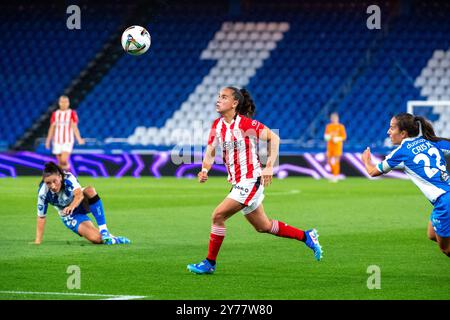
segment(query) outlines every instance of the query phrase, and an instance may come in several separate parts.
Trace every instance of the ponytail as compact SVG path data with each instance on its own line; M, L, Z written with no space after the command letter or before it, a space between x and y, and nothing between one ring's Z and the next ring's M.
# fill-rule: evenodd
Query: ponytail
M253 117L256 111L256 106L250 94L247 90L243 88L240 91L244 98L244 99L243 103L238 110L239 114L241 114L249 118Z
M413 137L422 136L426 139L430 141L434 142L442 140L450 141L448 138L437 137L434 131L432 124L422 116L415 116L411 114L407 113L400 113L394 116L397 121L398 126L400 131L406 131L409 137Z
M232 90L233 92L233 97L238 101L238 105L236 108L236 115L239 114L249 118L253 117L256 111L256 106L249 92L245 89L238 89L235 87L227 87L227 88Z
M450 139L445 138L436 136L434 129L431 123L423 117L419 116L414 116L414 122L417 124L418 128L418 135L421 135L426 139L430 141L435 142L442 140L450 141Z

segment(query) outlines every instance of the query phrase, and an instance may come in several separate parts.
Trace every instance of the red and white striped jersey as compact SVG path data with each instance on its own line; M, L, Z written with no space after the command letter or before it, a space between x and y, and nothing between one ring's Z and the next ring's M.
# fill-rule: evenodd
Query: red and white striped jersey
M69 108L65 111L59 110L53 111L50 122L51 124L55 124L55 130L53 140L54 143L62 144L67 143L74 143L74 134L72 126L72 122L78 125L78 117L76 111Z
M240 115L237 115L235 119L228 125L222 117L215 120L212 126L208 140L208 144L214 147L221 146L223 153L223 159L228 171L228 181L233 184L239 183L243 179L248 179L260 177L262 171L258 153L258 146L259 136L261 132L265 127L262 123Z

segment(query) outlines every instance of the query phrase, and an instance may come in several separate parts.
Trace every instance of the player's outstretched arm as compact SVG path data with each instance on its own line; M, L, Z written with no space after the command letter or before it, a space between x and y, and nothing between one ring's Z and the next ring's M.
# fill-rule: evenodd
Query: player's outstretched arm
M207 145L204 158L202 164L202 169L198 174L198 180L201 184L202 183L206 182L208 178L208 172L211 168L214 162L215 156L215 149L216 148L211 145Z
M361 159L365 166L367 173L372 177L374 177L382 175L382 174L372 162L370 148L368 147L363 153L361 157Z
M45 228L46 218L45 216L39 216L37 217L36 232L36 237L34 242L31 243L33 244L37 244L37 245L41 244L43 237Z

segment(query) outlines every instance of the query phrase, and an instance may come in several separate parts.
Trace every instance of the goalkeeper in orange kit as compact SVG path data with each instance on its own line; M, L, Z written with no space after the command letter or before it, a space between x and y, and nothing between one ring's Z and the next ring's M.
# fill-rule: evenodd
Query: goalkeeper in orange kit
M326 127L325 131L324 138L327 142L327 161L331 168L332 177L330 181L337 182L340 171L340 160L342 155L343 149L343 141L345 141L347 137L345 127L343 124L339 123L339 114L335 112L330 115L330 123Z

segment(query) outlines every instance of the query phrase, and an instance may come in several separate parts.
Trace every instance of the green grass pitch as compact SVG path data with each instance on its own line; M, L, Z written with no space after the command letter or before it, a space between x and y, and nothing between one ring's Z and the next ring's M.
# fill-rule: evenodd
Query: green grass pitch
M311 251L301 242L257 233L239 212L227 222L227 234L218 258L216 274L208 276L193 275L186 270L186 264L200 261L206 256L210 229L210 217L213 210L227 194L230 188L224 178L212 178L205 184L199 184L195 180L168 178L157 179L149 178L96 179L88 177L79 177L82 186L93 185L101 196L107 213L107 223L112 234L128 236L133 243L127 246L107 246L90 244L64 227L54 209L49 207L44 241L39 247L28 243L34 240L36 216L36 193L40 177L0 178L0 299L101 299L108 295L131 295L160 300L217 299L448 299L450 290L449 258L440 252L437 245L426 238L426 228L432 206L410 181L383 179L371 181L361 178L350 178L336 184L304 178L290 178L275 181L266 189L264 205L268 216L302 229L317 228L324 251L324 258L320 263L315 260ZM381 269L381 288L369 290L366 284L371 275L367 271L372 264ZM80 289L68 289L67 282L70 275L67 270L72 264L80 268Z

